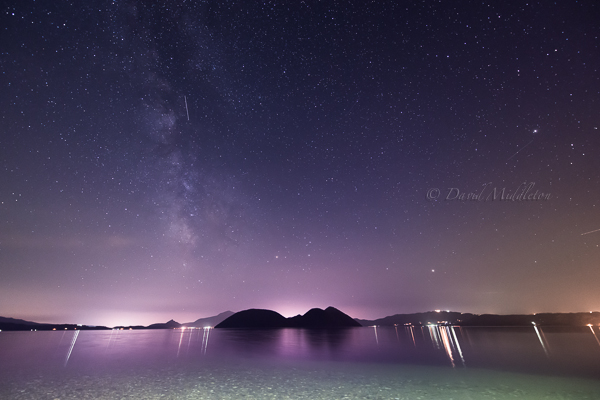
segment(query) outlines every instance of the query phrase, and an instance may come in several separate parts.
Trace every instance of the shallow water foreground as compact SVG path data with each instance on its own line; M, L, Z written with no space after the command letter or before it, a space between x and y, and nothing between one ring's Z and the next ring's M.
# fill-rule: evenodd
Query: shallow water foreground
M241 365L192 371L182 368L151 370L115 374L38 377L19 382L4 383L0 391L0 398L5 399L407 399L457 399L600 399L600 383L592 380L573 378L539 376L475 369L452 370L439 367L378 365L372 364L358 366L331 362L321 363L299 367Z
M584 332L546 332L541 343L536 334L526 331L452 331L435 327L417 331L409 330L359 328L341 332L320 332L297 330L278 330L255 332L213 330L101 332L0 332L0 399L366 399L600 399L600 379L596 379L600 357L600 345L590 342Z

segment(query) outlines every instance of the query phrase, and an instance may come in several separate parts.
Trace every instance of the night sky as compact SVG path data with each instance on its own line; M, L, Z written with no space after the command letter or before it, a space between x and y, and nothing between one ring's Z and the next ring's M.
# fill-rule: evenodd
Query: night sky
M1 7L0 24L0 315L43 322L78 323L94 325L147 324L174 319L183 323L229 310L268 308L289 316L332 305L354 317L374 319L388 315L440 309L479 313L571 312L600 310L600 23L599 5L595 0L546 2L428 1L272 1L97 1L75 2L25 0Z

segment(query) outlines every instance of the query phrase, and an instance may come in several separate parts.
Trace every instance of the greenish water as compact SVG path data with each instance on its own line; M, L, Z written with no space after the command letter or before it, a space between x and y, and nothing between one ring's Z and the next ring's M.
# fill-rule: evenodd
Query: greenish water
M401 328L360 328L331 332L283 329L266 331L194 330L43 332L0 332L0 399L600 399L600 345L590 329L546 329L541 332L522 328L498 329L437 327Z

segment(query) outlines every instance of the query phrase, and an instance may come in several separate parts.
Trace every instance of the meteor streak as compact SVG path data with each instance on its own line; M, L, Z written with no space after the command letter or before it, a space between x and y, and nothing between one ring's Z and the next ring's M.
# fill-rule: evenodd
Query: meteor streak
M533 142L533 140L532 140L524 146L522 147L515 153L510 157L507 160L507 162L512 158L515 156L522 150Z
M187 101L186 97L184 94L185 107L186 106L187 119L189 122L189 113Z
M597 230L588 231L590 232L583 233L580 235L585 235L596 232L600 231L600 229L595 229Z

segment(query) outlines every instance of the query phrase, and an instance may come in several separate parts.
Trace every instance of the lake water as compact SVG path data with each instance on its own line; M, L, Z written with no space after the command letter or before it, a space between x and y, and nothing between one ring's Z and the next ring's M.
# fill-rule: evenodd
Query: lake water
M366 327L335 331L315 331L299 329L259 330L217 330L213 329L102 331L0 332L0 399L446 399L600 399L600 332L597 327L565 328L508 328L400 327Z

